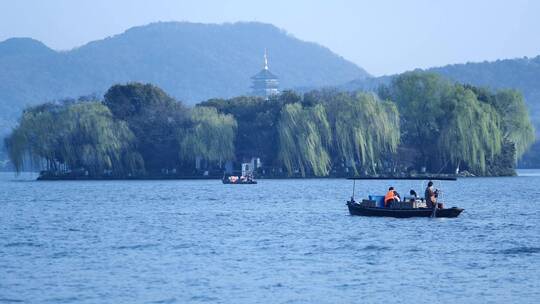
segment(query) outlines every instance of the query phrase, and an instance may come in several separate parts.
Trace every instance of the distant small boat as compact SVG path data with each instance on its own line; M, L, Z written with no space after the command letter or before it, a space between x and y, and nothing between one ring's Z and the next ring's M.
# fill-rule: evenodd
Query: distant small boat
M243 176L229 175L225 175L222 179L222 183L225 184L257 184L257 181L251 176Z
M433 213L433 208L414 208L398 209L388 208L372 207L362 206L360 203L352 201L348 201L347 204L349 211L351 215L367 216L386 217L404 218L417 217L431 217ZM448 208L437 209L435 213L435 217L442 218L454 218L460 215L460 213L465 209L454 207Z

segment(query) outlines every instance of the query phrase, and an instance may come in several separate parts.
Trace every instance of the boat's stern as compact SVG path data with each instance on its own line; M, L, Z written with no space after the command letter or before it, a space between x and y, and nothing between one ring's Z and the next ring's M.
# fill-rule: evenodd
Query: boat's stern
M463 208L454 207L450 207L452 208L438 209L436 212L436 217L454 218L459 216L464 210Z

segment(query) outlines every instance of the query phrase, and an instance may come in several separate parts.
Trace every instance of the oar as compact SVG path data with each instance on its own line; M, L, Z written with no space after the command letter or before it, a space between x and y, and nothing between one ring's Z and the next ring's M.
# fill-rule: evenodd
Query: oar
M351 199L351 203L355 202L354 201L355 187L355 180L353 180L353 189Z
M432 218L436 217L436 213L438 208L438 200L441 195L441 193L440 193L436 196L435 197L436 199L435 200L432 214L431 215ZM437 189L435 193L438 193L438 191Z

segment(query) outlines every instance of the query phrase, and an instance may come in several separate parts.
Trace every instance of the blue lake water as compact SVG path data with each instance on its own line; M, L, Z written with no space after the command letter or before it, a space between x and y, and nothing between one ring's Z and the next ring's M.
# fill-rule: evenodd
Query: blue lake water
M443 192L446 205L462 207L466 209L458 219L402 219L357 217L349 215L344 202L351 196L352 182L338 179L283 180L260 180L258 185L224 185L217 181L106 181L38 182L30 180L31 174L14 178L14 174L0 174L0 303L383 303L540 303L540 171L522 171L523 176L510 178L472 178L436 184ZM391 184L404 195L411 187L423 194L422 183L418 181L361 181L356 184L357 197L381 193Z

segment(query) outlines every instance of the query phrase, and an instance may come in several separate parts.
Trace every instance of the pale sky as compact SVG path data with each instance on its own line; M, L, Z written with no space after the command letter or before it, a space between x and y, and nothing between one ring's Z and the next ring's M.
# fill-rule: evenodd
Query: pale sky
M258 21L274 24L300 39L319 43L364 68L373 75L393 74L416 68L423 68L448 64L540 55L540 1L530 0L468 0L442 0L374 1L332 0L324 1L312 0L264 1L248 0L212 1L154 0L150 1L132 0L0 0L0 41L13 37L30 37L41 41L53 49L62 50L74 48L90 41L121 33L131 27L159 21L186 21L210 23L245 21Z

